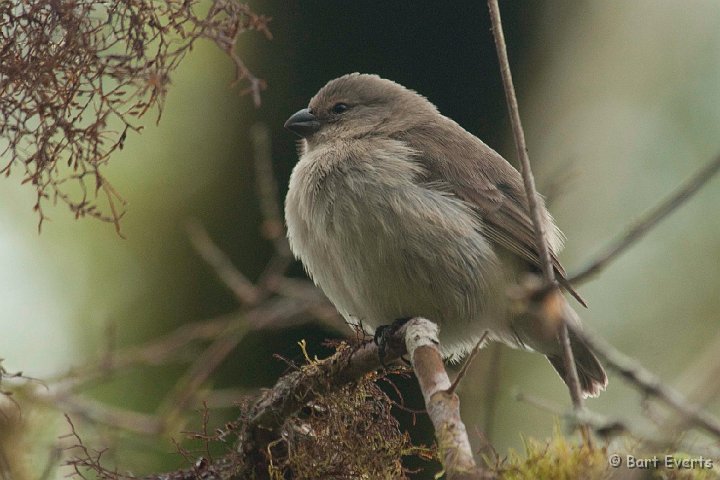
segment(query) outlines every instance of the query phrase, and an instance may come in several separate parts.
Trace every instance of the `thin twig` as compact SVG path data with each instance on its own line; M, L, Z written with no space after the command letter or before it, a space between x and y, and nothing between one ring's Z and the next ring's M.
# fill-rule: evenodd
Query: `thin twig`
M538 251L545 280L550 286L555 284L554 270L543 221L537 199L538 195L536 190L534 177L532 173L523 129L519 113L519 109L512 78L502 26L499 7L497 0L488 0L493 33L495 40L500 69L513 130L514 138L531 217L534 228L536 247ZM566 369L567 381L574 407L578 410L583 409L583 398L574 358L566 325L561 325L558 334L559 341L563 349L563 356ZM586 443L590 441L590 437L585 430Z
M201 385L205 383L210 376L236 347L249 331L271 327L280 328L295 324L296 315L305 311L312 302L307 300L277 298L267 302L246 314L243 318L238 319L239 324L229 324L224 331L219 333L211 345L197 358L193 364L177 383L171 392L167 394L162 405L158 410L164 418L172 418L191 405Z
M0 32L0 126L2 130L0 175L17 170L22 182L34 190L36 198L34 209L39 217L38 230L46 218L43 208L49 203L65 203L77 218L90 217L113 223L119 236L125 203L103 173L105 166L125 144L129 132L140 133L142 116L156 108L159 122L172 75L201 40L209 40L226 53L236 67L236 80L247 86L243 93L251 93L257 106L266 83L254 75L234 50L240 34L253 30L263 33L269 40L268 17L254 13L240 1L214 0L205 2L210 8L196 8L197 1L157 0L126 0L119 2L88 0L68 2L53 0L34 0L30 2L0 2L2 28ZM56 28L62 29L62 36L47 36Z
M250 388L226 388L222 389L215 389L206 391L204 395L202 395L202 402L198 401L194 406L197 408L205 406L209 409L219 409L237 407L240 402L245 398L257 394L257 390Z
M281 328L296 324L298 315L307 311L323 299L311 298L305 299L277 297L266 301L263 305L242 314L229 315L180 327L170 334L142 346L125 349L112 355L103 362L97 362L91 367L70 372L51 381L52 388L41 385L27 392L37 400L60 407L93 422L148 435L163 431L172 424L180 413L192 405L199 394L200 388L248 331L272 327ZM147 415L105 406L77 395L75 391L79 385L85 386L114 372L143 364L150 365L167 364L176 358L186 361L192 358L193 364L166 397L155 415ZM194 342L214 340L202 354L190 356L189 347ZM231 403L226 396L224 402Z
M506 48L499 7L497 0L488 0L492 25L492 29L495 40L500 69L517 152L528 203L530 216L533 224L536 244L544 277L549 283L553 283L555 279L552 261L546 237L545 227L537 200L538 196L533 175L531 169L528 152L521 120Z
M659 449L663 450L672 449L679 445L681 451L716 458L720 452L717 447L710 445L698 446L692 441L686 439L663 435L666 432L657 432L653 429L624 419L607 416L587 409L580 411L567 411L547 400L523 393L516 393L515 399L526 403L544 411L563 417L566 421L578 425L589 425L600 437L611 437L626 434L643 441L651 451Z
M497 411L499 387L502 376L500 371L502 362L501 362L503 353L502 346L496 343L490 346L489 351L489 360L485 375L487 384L485 389L486 395L483 424L483 431L489 443L492 443L494 432L495 418Z
M636 222L619 237L602 251L592 260L577 272L570 276L568 282L575 285L588 280L602 270L613 260L645 235L661 221L700 190L710 179L720 171L720 154L715 159L704 166L672 194L661 203L652 209L637 222Z
M716 335L713 341L709 342L704 351L699 354L680 376L679 381L674 382L677 390L685 394L686 401L695 405L699 408L704 406L717 397L720 392L720 384L717 380L720 376L720 335ZM656 422L659 430L670 432L684 432L688 427L688 418L683 415L677 415L675 411L671 410L660 417Z
M547 176L548 180L544 181L540 180L541 188L543 194L546 207L550 208L569 188L570 185L576 181L578 174L577 165L569 161L564 161L552 169Z
M51 378L46 381L66 391L72 390L79 385L86 385L91 382L102 378L112 373L143 365L155 366L171 363L175 360L189 360L189 346L195 342L214 339L231 324L241 327L237 320L238 314L232 314L201 321L197 321L180 327L165 336L150 341L143 345L126 348L113 353L111 357L106 355L101 361L91 362L84 367L74 368L67 372Z
M705 405L720 395L720 384L717 380L720 376L720 334L716 333L714 339L707 344L702 352L698 354L689 366L685 368L684 372L679 376L679 380L675 382L679 391L686 392L687 398L691 401L700 405ZM672 421L678 421L675 417Z
M647 394L656 397L685 417L688 423L705 430L720 440L720 421L697 406L688 402L680 393L664 384L661 379L646 369L635 360L616 349L602 338L575 326L570 322L571 328L574 334L591 348L608 366L616 371ZM565 309L568 316L576 318L576 313L569 307Z
M111 406L101 402L75 395L64 396L61 392L57 397L50 391L43 400L52 405L56 406L66 414L72 414L93 423L108 426L126 431L148 436L155 436L165 431L166 424L160 416L152 414L145 414L126 409Z
M312 300L316 303L308 309L319 324L336 331L338 335L350 338L352 332L348 330L346 322L338 312L334 305L329 301L321 289L317 287L309 280L294 278L290 278L283 276L279 276L273 281L267 283L266 288L272 292L287 298L292 298L308 300Z
M265 237L274 242L280 241L286 244L283 225L282 212L278 199L278 189L272 168L272 158L270 132L267 126L262 123L257 123L250 128L250 137L253 149L253 158L255 171L256 191L260 209L263 220L262 232Z
M179 381L177 381L172 390L166 394L164 401L158 410L163 418L169 419L169 423L173 422L178 414L188 408L193 402L201 387L246 335L248 328L238 330L229 325L227 330L217 337L213 342L196 360Z
M453 394L466 374L475 357L479 351L484 341L487 337L489 332L486 330L471 351L460 370L452 384L448 390L448 394Z
M285 233L282 210L278 201L278 192L277 183L273 175L271 143L269 130L266 125L259 123L252 126L250 136L253 147L253 157L255 169L256 190L263 219L261 227L262 234L269 240L273 242L275 253L265 270L261 275L258 284L261 288L266 288L267 284L272 282L283 275L293 258Z
M207 264L211 266L220 279L234 295L240 304L247 306L255 305L260 297L260 292L245 275L242 274L232 263L225 253L215 244L202 225L196 219L189 219L186 224L186 230L193 246L199 255L204 259Z

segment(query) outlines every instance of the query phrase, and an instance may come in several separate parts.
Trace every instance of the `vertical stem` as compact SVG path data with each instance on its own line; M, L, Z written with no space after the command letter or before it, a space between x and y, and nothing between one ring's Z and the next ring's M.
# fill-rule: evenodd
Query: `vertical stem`
M523 129L509 63L498 2L497 0L488 0L488 4L502 79L512 126L514 138L531 217L534 228L536 244L544 277L549 284L556 284L555 274L548 244L546 239L545 226L538 203L534 178L532 173ZM559 330L558 338L563 350L563 356L566 368L568 384L573 404L576 410L583 410L583 399L573 353L571 347L567 327L564 323ZM583 436L589 445L590 438L588 429L583 427Z
M534 178L531 169L525 137L519 113L519 109L512 78L497 0L489 0L488 3L491 15L492 29L495 40L500 69L514 137L521 172L527 197L530 214L534 229L536 245L541 263L541 267L546 280L551 283L555 282L554 270L545 234L544 224L537 200L537 192Z

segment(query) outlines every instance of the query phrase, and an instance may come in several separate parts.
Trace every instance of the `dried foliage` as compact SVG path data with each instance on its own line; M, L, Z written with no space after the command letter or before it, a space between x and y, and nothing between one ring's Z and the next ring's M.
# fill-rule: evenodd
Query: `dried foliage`
M366 376L358 383L350 384L327 395L319 396L285 421L281 437L269 445L270 462L269 471L273 479L293 478L316 479L392 478L397 479L407 478L407 473L402 463L403 457L416 456L427 459L435 457L435 452L421 446L413 446L407 433L401 431L398 422L392 414L393 401L378 386L376 382L378 375L373 373Z
M103 465L103 456L107 451L104 449L97 450L85 445L69 416L65 413L65 418L70 427L71 432L61 438L70 438L72 442L71 446L66 449L76 453L69 459L67 463L73 470L72 476L76 478L86 479L90 478L84 474L92 472L93 476L97 475L97 478L106 479L118 480L122 478L116 470L112 470L106 469ZM123 477L127 479L132 477Z
M213 0L209 3L196 0L65 0L0 2L0 159L0 172L8 177L15 168L23 172L23 183L31 183L37 191L37 201L34 207L43 223L43 203L48 200L64 202L78 217L87 215L114 223L118 230L124 202L101 171L114 151L122 148L129 131L141 131L139 119L151 109L157 109L159 121L171 75L199 38L211 40L232 59L236 68L236 81L247 83L244 93L251 93L257 105L265 83L253 75L233 50L239 34L251 30L260 31L269 38L268 18L254 13L236 0ZM107 207L97 205L98 195L106 201Z
M269 444L262 461L248 469L243 466L243 458L233 447L238 432L242 431L252 409L252 398L247 398L239 403L240 413L239 419L211 432L209 426L209 410L203 407L201 432L188 432L189 438L200 442L200 449L191 451L176 442L177 450L190 466L184 470L142 477L148 479L187 479L196 478L215 479L234 478L242 471L252 471L253 478L282 479L286 478L321 479L391 478L396 479L408 478L409 471L403 464L403 459L412 456L428 461L435 459L438 453L434 449L413 445L408 434L402 431L392 411L396 404L378 385L378 381L393 382L386 372L369 374L355 382L325 395L320 395L295 414L285 419L278 438ZM65 415L71 432L64 436L72 441L66 449L71 455L67 463L72 469L72 478L99 478L113 480L138 478L131 474L120 474L116 467L108 467L103 456L106 450L93 448L85 444L69 416ZM222 457L214 458L210 452L215 444L223 444L227 452Z

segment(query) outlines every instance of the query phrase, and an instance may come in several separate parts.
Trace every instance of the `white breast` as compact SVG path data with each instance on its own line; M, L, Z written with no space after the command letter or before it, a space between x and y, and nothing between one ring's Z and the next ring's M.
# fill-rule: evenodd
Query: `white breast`
M304 154L293 171L286 201L286 218L291 249L302 261L310 275L349 322L360 323L369 330L403 317L422 316L438 323L441 328L441 341L447 354L459 353L472 346L486 328L503 337L507 329L505 294L504 290L511 272L504 271L491 246L481 233L481 220L459 199L420 183L422 167L413 160L415 153L400 142L389 140L364 142L360 148L336 144Z

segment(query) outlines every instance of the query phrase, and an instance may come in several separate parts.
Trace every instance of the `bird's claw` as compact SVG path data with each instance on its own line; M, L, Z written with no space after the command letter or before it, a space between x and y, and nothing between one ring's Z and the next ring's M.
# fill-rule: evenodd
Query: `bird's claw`
M398 318L389 325L382 325L376 328L374 336L374 341L378 348L378 354L381 364L384 368L386 367L385 360L387 353L387 346L390 339L397 331L411 319L411 317Z

